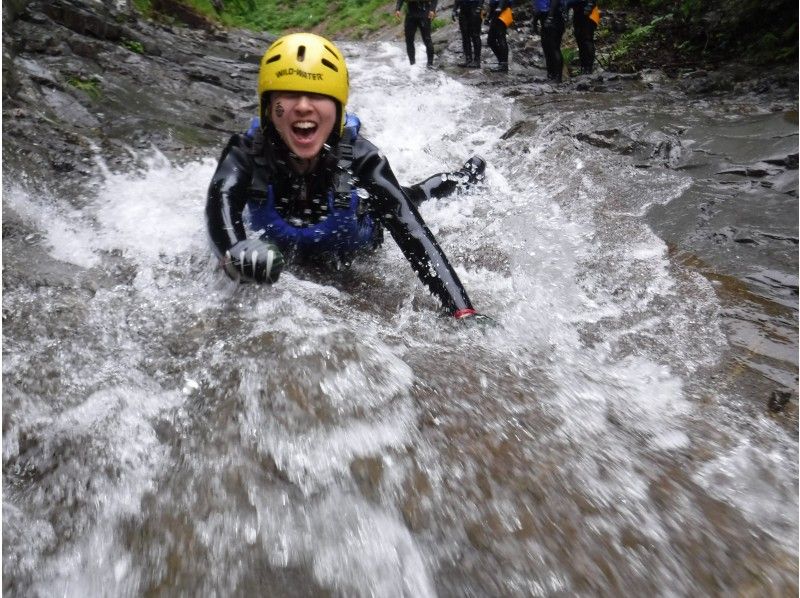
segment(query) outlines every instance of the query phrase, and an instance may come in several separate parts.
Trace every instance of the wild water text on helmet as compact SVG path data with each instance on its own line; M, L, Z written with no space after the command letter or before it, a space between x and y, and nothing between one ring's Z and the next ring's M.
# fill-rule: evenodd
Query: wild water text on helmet
M283 69L276 72L276 78L280 78L286 76L290 76L294 75L313 80L324 80L322 73L312 73L310 72L292 68L286 68L288 69Z

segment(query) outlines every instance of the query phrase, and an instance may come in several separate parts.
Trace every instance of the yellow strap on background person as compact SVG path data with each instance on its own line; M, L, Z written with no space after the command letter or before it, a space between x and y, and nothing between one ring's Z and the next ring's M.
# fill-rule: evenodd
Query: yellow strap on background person
M601 14L599 9L597 5L596 4L588 17L591 20L598 26L599 26L601 17Z
M513 22L513 16L511 8L507 7L497 16L508 28Z

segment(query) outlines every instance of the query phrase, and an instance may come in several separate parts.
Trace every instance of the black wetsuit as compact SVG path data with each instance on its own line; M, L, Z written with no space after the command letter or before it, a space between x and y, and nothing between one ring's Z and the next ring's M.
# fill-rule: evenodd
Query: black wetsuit
M427 60L427 65L432 67L434 59L434 48L431 33L431 20L428 13L436 11L437 0L397 0L396 7L396 11L400 11L404 1L408 4L404 25L405 43L410 64L415 64L415 39L417 28L420 31L422 40L426 48Z
M501 69L506 68L507 70L509 51L507 41L507 27L503 21L499 18L500 13L507 7L511 6L510 0L491 0L489 6L490 20L487 38L487 43L495 55Z
M454 8L458 10L458 15L459 27L462 40L462 46L465 58L465 65L479 67L481 62L482 41L481 40L481 13L483 0L456 0Z
M313 225L326 217L325 198L344 179L348 187L364 189L368 194L359 205L359 219L368 217L376 224L373 248L382 242L382 228L388 230L420 279L450 313L473 308L466 292L443 252L420 216L415 204L428 198L445 196L456 188L458 182L438 174L421 184L406 188L401 187L386 160L374 145L359 135L348 146L352 148L352 158L343 165L341 145L332 151L324 151L312 173L305 175L296 174L286 163L288 152L282 142L264 143L260 131L254 139L241 135L233 135L223 153L209 188L206 209L206 219L211 240L218 256L222 256L236 244L247 237L244 211L248 203L250 210L267 201L268 189L282 218L296 226Z
M542 25L540 31L541 43L546 65L549 80L561 83L563 75L563 58L561 50L561 46L565 25L560 3L558 0L540 0L535 3L536 12L535 17ZM545 27L550 17L549 25Z
M597 25L585 12L586 5L585 1L569 4L573 11L573 31L578 47L582 73L592 73L595 59L595 51L594 36Z

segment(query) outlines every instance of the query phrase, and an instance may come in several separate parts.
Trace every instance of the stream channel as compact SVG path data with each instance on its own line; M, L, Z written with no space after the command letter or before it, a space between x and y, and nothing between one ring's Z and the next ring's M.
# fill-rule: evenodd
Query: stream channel
M3 588L8 596L668 596L795 595L798 589L797 286L797 105L753 95L712 99L687 95L656 72L628 78L606 74L588 77L569 92L532 81L522 70L503 76L409 67L400 42L342 43L352 71L349 110L361 117L363 134L386 153L400 181L407 184L457 167L475 153L488 160L486 182L454 197L427 202L420 210L480 310L498 320L498 327L474 330L444 318L390 237L379 252L337 273L288 268L273 287L235 286L214 267L204 227L205 192L219 153L178 163L157 150L129 150L139 168L118 170L96 156L100 177L79 196L19 172L3 172L4 216L25 231L21 252L5 251L3 311Z

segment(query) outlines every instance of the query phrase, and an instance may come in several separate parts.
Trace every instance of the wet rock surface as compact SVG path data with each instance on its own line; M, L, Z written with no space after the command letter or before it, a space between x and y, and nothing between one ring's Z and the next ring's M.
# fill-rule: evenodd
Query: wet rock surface
M96 172L94 157L100 153L111 168L124 167L132 162L131 150L155 147L177 161L208 155L209 148L223 143L229 131L240 130L257 105L253 83L261 54L273 38L232 31L218 31L165 25L137 18L136 14L98 3L61 1L43 3L29 2L14 20L4 21L4 61L3 141L6 149L4 169L48 180L55 174L80 182Z

